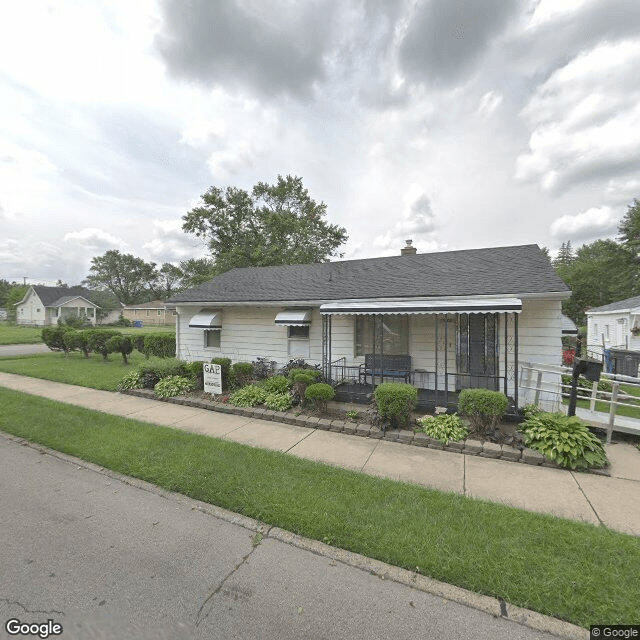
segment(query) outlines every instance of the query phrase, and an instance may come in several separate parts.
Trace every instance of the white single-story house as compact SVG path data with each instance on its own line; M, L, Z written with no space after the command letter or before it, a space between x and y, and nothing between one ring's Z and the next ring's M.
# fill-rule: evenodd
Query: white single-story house
M133 322L140 321L145 325L156 325L173 324L175 321L175 308L166 309L164 300L155 300L149 302L133 304L124 306L122 310L123 317Z
M518 363L524 361L557 365L562 361L562 301L571 293L537 245L514 246L420 254L408 243L399 256L310 264L234 269L168 300L176 306L177 357L190 361L208 361L216 357L229 357L233 362L254 361L261 356L282 366L295 357L322 366L325 377L334 382L346 381L354 386L380 383L382 377L410 382L441 404L465 387L481 387L504 391L518 407Z
M612 348L640 352L640 295L595 308L588 309L585 313L587 317L587 349L589 354L598 357L602 357L603 349L607 350Z
M83 287L53 287L34 285L29 287L22 301L16 304L16 324L39 326L47 326L57 324L59 318L63 319L70 316L80 317L85 316L92 324L96 324L96 311L100 307L89 300L91 292Z

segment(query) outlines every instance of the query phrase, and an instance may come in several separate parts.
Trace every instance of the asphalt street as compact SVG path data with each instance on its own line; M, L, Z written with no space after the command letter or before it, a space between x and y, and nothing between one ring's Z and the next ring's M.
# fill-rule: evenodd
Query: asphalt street
M74 460L44 453L0 434L0 637L10 637L4 626L11 617L23 623L42 623L50 619L63 627L62 638L174 639L191 638L368 639L456 639L527 640L557 637L384 577L318 552L301 548L265 528L260 534L255 523L226 512L204 513L202 503L168 493L137 481L133 483Z

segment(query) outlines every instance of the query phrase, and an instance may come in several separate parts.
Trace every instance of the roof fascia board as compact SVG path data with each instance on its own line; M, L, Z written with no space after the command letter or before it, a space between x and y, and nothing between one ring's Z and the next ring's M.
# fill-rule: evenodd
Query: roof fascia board
M319 306L323 304L338 303L350 303L367 302L372 300L383 303L414 301L419 302L427 302L437 300L478 300L507 298L534 299L545 299L562 300L570 297L572 292L558 292L538 293L478 295L414 297L372 298L327 299L303 300L259 301L218 301L214 300L180 301L173 303L176 307L184 307L208 305L214 305L218 307L253 307L257 306L264 307L311 306Z

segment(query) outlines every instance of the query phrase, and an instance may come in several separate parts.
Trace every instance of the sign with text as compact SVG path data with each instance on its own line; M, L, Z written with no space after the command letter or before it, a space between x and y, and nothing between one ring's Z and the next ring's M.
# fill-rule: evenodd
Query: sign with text
M205 392L213 394L222 394L222 376L221 365L213 364L203 364L204 390Z

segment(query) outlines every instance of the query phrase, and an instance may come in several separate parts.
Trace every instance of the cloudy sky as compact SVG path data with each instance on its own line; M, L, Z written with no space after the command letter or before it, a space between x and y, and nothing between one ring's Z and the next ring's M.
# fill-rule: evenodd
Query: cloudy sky
M300 175L313 198L327 204L329 221L347 227L346 259L396 254L409 237L420 252L532 243L555 249L569 239L574 246L616 233L618 222L640 190L640 1L631 0L25 0L0 4L0 278L77 283L87 275L91 258L113 248L161 263L205 255L202 242L181 232L182 217L211 185L249 188L258 181L274 182L278 174Z

